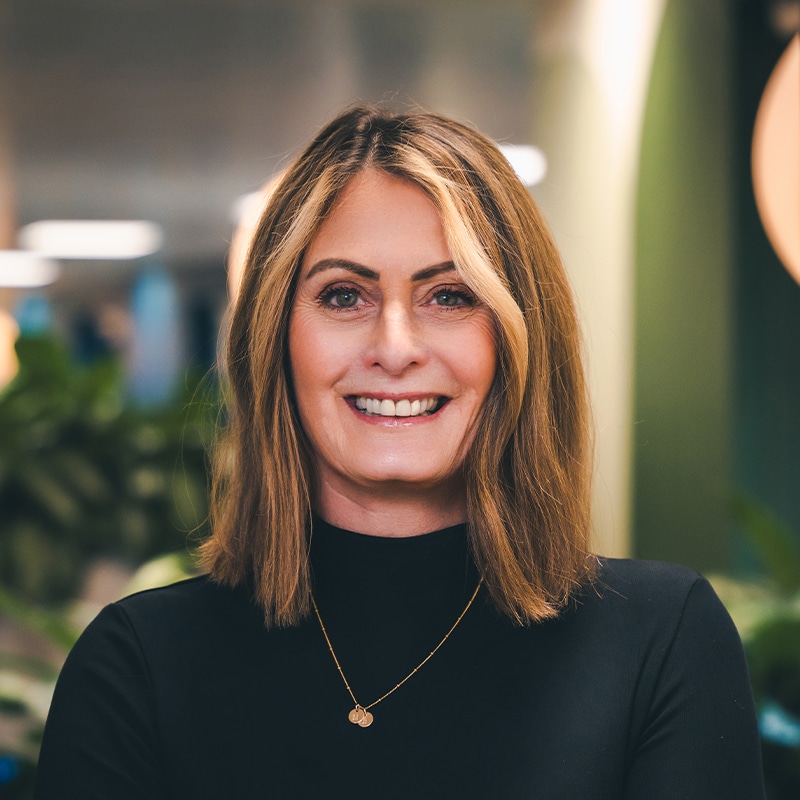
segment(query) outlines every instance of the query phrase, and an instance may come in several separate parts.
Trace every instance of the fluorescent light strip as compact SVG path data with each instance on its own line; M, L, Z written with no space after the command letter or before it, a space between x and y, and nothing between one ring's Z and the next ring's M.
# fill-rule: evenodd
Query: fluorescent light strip
M235 200L230 213L231 221L235 226L249 221L253 226L257 222L266 202L266 197L264 191L257 191L241 195Z
M43 220L24 226L19 233L19 244L25 249L46 257L62 259L80 259L125 260L139 258L155 252L161 248L163 241L162 229L155 223L144 221L75 220Z
M530 145L519 145L503 143L497 146L508 161L524 185L531 187L536 185L543 180L547 172L547 162L544 153L537 147Z
M38 288L52 283L60 276L61 268L57 262L26 251L12 250L0 250L0 287L7 288Z

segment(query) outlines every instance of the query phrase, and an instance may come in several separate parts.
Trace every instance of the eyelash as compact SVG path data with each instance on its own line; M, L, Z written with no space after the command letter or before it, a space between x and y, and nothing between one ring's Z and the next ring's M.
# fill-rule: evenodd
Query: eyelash
M325 288L318 298L319 304L329 309L340 313L343 312L351 311L358 306L345 306L337 305L332 302L333 298L338 295L347 294L352 294L356 296L356 301L361 298L361 293L359 289L353 286L347 285L337 285Z
M473 307L476 303L476 299L473 294L462 287L452 286L443 286L438 288L433 292L432 297L434 298L440 295L449 295L457 298L461 301L455 305L440 305L445 310L457 310L466 307Z
M353 311L358 307L358 300L362 298L361 291L355 286L345 284L326 287L317 298L318 304L338 313ZM442 286L436 288L431 295L431 300L441 295L449 295L460 300L455 305L437 304L442 310L449 311L458 310L476 305L476 299L473 294L462 287L450 286ZM333 299L338 295L351 294L356 297L356 304L351 306L344 306L333 303Z

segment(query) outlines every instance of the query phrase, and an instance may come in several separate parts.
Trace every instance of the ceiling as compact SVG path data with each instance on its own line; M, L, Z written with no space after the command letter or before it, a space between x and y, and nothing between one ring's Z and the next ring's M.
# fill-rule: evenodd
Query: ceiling
M0 150L12 207L6 215L16 226L40 219L151 219L166 231L162 262L175 269L221 267L230 240L232 206L237 197L260 186L318 127L344 105L360 99L418 103L467 119L497 138L524 143L529 138L532 83L531 41L536 11L553 3L527 3L517 0L446 2L319 0L0 0Z

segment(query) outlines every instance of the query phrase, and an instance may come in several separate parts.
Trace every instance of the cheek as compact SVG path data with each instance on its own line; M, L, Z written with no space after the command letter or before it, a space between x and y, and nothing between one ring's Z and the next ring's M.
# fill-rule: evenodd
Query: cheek
M341 342L331 332L328 326L322 325L310 315L305 315L301 309L290 318L288 346L290 365L296 401L301 412L319 406L329 395L336 382L347 368L348 355L341 346Z
M490 318L476 320L464 336L454 340L452 350L454 359L460 366L461 381L470 386L482 402L490 390L494 380L497 364L497 359L495 330L493 322Z
M296 402L302 414L304 408L313 397L319 376L318 362L321 345L320 338L316 333L313 326L308 324L300 314L293 314L290 320L288 339L290 366Z

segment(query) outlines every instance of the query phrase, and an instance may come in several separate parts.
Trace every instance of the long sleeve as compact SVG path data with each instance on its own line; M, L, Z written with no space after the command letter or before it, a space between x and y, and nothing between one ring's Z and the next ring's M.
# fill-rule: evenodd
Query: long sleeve
M739 637L730 618L706 580L699 578L690 591L672 640L668 646L659 670L626 784L625 800L758 800L764 797L758 735L747 669Z
M742 649L732 622L708 584L691 570L659 563L604 560L598 581L558 618L524 628L500 617L483 593L430 661L374 709L375 723L365 730L348 722L351 701L314 617L291 629L265 629L262 615L245 590L228 590L202 577L132 596L106 608L88 628L68 658L56 690L42 750L35 800L277 800L345 796L355 789L388 800L457 797L461 800L763 800L758 733ZM457 527L414 539L386 540L318 526L315 530L315 595L349 682L359 699L378 698L418 664L461 612L478 578L467 558L465 532Z
M153 692L149 672L137 638L123 610L118 606L108 606L89 626L69 655L57 684L45 731L37 774L35 798L41 800L157 800L167 797L162 766L157 751Z

